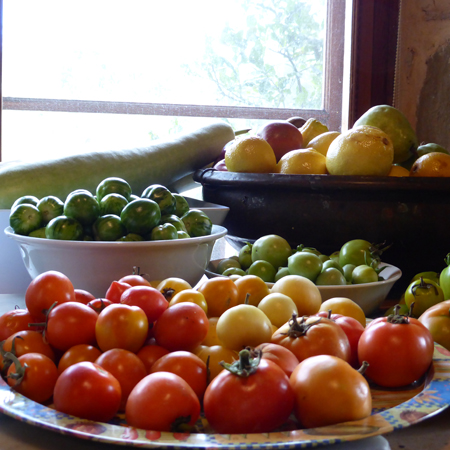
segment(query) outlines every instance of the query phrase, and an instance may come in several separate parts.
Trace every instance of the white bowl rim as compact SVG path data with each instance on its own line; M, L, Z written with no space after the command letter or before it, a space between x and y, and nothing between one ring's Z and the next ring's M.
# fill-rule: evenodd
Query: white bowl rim
M350 289L355 290L362 289L366 289L370 287L374 288L383 286L387 284L392 284L398 280L402 275L402 271L397 267L387 263L381 262L379 267L391 268L393 271L387 279L375 282L369 283L357 284L335 285L317 285L320 291L325 292L329 290L339 290L344 291ZM224 275L214 273L207 269L204 271L208 275L215 277ZM221 260L212 260L208 265L219 262ZM275 283L266 283L269 288L272 288Z
M85 241L65 240L49 239L26 236L15 234L9 225L3 232L10 238L20 243L32 245L37 244L52 247L70 247L74 246L78 248L84 247L93 248L109 247L114 246L118 248L148 247L152 248L157 247L176 247L197 245L210 242L210 241L219 239L227 234L227 229L219 225L213 225L211 235L181 239L150 241Z

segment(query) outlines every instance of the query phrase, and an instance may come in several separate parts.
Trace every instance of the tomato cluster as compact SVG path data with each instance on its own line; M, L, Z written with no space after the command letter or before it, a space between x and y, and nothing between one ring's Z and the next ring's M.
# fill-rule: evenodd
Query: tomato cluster
M133 195L131 187L126 180L115 177L109 177L100 182L94 194L85 189L78 189L70 193L64 201L54 196L47 196L40 199L31 195L26 195L16 200L12 206L9 220L11 228L18 234L41 238L68 240L131 241L176 239L202 236L211 234L212 222L202 210L190 209L188 202L182 195L174 193L164 186L157 184L149 185L140 196Z
M389 318L375 319L368 327L361 324L357 305L349 299L343 299L321 304L317 286L306 278L293 275L280 279L270 293L260 278L250 275L240 278L239 283L225 277L208 279L195 288L180 278L167 278L155 286L137 273L113 281L104 298L94 298L87 292L75 289L69 279L61 273L51 270L40 275L30 283L25 296L26 309L9 311L0 317L1 355L1 372L11 387L36 402L53 404L56 410L87 419L106 422L122 411L129 426L156 431L195 431L198 418L203 414L212 431L219 433L269 432L282 427L315 427L364 418L370 414L372 407L369 383L392 387L403 386L421 379L430 365L433 353L433 341L427 329L418 320L396 314ZM362 365L365 375L358 370Z
M338 250L330 255L323 254L317 249L300 245L293 250L289 243L283 237L273 234L261 237L252 244L248 243L241 248L239 255L224 259L218 265L216 273L227 276L241 276L247 274L259 276L266 282L275 282L286 275L298 275L306 277L318 285L338 285L371 283L382 280L380 273L384 267L379 267L381 260L381 255L389 246L376 245L362 239L355 239L347 242Z

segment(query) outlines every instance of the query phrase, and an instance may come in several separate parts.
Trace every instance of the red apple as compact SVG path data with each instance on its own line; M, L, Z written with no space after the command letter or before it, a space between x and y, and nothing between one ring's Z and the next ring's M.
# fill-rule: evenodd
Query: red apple
M270 145L274 151L277 161L279 161L283 155L292 150L301 149L303 144L303 137L301 131L293 124L287 121L276 121L267 124L260 129L257 133L257 135L266 140Z

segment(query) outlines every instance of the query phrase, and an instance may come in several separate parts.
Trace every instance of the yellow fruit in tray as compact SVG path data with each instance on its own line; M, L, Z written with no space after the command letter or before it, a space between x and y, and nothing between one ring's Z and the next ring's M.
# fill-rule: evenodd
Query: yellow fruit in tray
M307 149L309 142L317 136L321 134L329 131L328 127L322 123L318 120L313 118L309 118L306 122L300 129L303 137L303 147Z
M432 152L424 155L417 159L412 166L410 172L411 177L450 177L450 154L443 153L437 152Z
M393 145L387 134L378 128L370 126L360 126L353 128L342 134L331 143L326 156L326 164L328 172L332 175L350 175L373 176L387 176L393 163L394 153Z
M317 136L310 141L307 148L311 148L326 156L329 147L332 141L342 133L335 131L328 131Z
M408 177L410 173L407 169L401 166L393 164L389 173L388 172L388 176L397 177Z
M284 155L277 164L277 172L284 174L327 174L326 163L326 158L323 154L311 149L301 149L299 150L293 150Z
M228 147L225 156L225 163L228 171L232 172L251 173L275 173L277 163L275 154L269 143L262 138L257 136L246 136L241 138L236 138L234 142Z
M417 149L419 144L416 134L406 116L400 110L388 105L378 105L371 108L367 111L355 122L354 127L362 125L368 125L377 127L383 130L389 137L393 143L394 151L394 163L400 163L409 159Z

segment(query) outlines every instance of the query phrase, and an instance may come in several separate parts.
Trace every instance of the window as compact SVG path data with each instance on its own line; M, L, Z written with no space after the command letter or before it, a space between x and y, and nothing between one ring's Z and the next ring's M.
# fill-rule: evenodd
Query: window
M1 159L5 161L42 159L95 150L128 148L148 145L152 139L169 137L173 133L184 132L218 120L226 120L236 129L253 128L268 120L285 119L293 116L314 117L336 130L341 128L342 114L345 7L348 2L342 0L203 0L160 2L153 0L80 0L76 2L53 0L3 0L2 91L3 98Z

